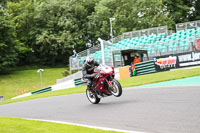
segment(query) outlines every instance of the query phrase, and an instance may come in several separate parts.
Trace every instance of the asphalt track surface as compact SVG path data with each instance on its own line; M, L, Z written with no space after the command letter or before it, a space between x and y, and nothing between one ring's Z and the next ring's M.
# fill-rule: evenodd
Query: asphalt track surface
M25 118L37 119L52 120L75 123L97 126L113 128L125 130L137 131L155 133L200 133L200 86L196 85L197 86L182 86L150 87L140 88L124 89L122 96L118 98L114 97L108 97L101 100L100 104L96 105L90 104L87 99L85 94L76 94L52 97L14 103L9 104L0 106L0 116L16 117Z

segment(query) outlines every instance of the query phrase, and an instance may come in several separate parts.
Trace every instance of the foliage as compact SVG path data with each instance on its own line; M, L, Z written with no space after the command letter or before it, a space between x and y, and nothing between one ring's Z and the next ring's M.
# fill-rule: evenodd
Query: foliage
M2 0L0 3L0 51L1 55L0 64L0 72L4 72L16 65L31 65L33 64L46 65L67 64L69 56L73 55L71 50L75 49L79 52L87 48L84 44L89 43L94 45L98 44L97 38L101 38L106 40L110 39L110 23L109 18L113 17L117 19L113 23L114 36L117 36L125 32L147 28L166 25L171 29L175 29L175 24L180 22L191 21L200 19L200 0L147 0L71 0L64 1L62 0Z
M128 0L124 1L120 0L102 0L96 5L95 10L91 17L90 15L91 25L91 29L95 29L96 31L96 38L100 37L104 39L110 39L109 33L110 25L109 18L113 17L117 19L113 22L113 28L115 32L115 36L119 35L125 32L130 31L148 28L167 25L171 27L172 24L174 24L171 17L168 16L166 12L167 9L163 6L163 2L161 1L149 0L150 1L142 0Z
M15 30L12 24L13 23L9 21L8 17L6 17L6 12L3 11L5 10L0 10L0 73L3 73L7 71L16 64L18 60L17 57L18 55L17 48L19 45L18 41L16 39L15 34Z

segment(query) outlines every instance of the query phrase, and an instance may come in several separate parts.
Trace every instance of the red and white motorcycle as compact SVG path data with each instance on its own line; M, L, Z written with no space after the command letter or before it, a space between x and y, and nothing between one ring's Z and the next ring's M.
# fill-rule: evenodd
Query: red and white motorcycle
M98 104L99 103L101 98L108 96L114 95L116 97L120 97L122 94L122 88L119 82L115 79L114 78L115 74L114 71L114 67L107 66L103 65L99 65L96 70L97 70L96 75L94 78L92 86L92 89L90 90L87 89L86 91L86 95L89 101L94 104ZM86 84L86 81L82 81L85 82Z

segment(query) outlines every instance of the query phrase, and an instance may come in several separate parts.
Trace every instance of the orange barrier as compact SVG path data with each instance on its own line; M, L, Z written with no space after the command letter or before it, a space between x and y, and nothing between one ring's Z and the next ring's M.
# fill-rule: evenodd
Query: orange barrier
M119 68L119 71L120 79L125 78L131 77L130 76L129 71L129 67L131 66L127 66Z

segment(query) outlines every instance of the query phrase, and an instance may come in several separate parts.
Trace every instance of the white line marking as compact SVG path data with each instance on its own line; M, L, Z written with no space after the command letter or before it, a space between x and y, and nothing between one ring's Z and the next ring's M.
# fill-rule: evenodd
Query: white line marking
M146 86L143 86L139 87L141 86L136 86L123 88L123 90L129 90L134 89L132 90L143 89L151 89L162 88L166 88L179 87L200 87L200 85L168 85L164 86L148 86L144 87Z
M63 124L67 124L79 126L91 128L99 129L107 131L115 131L119 132L132 133L146 133L148 132L144 132L134 131L124 130L112 128L103 127L95 126L88 125L75 123L67 122L60 121L50 120L38 119L34 119L24 118L22 119L33 120L41 121L50 122Z

